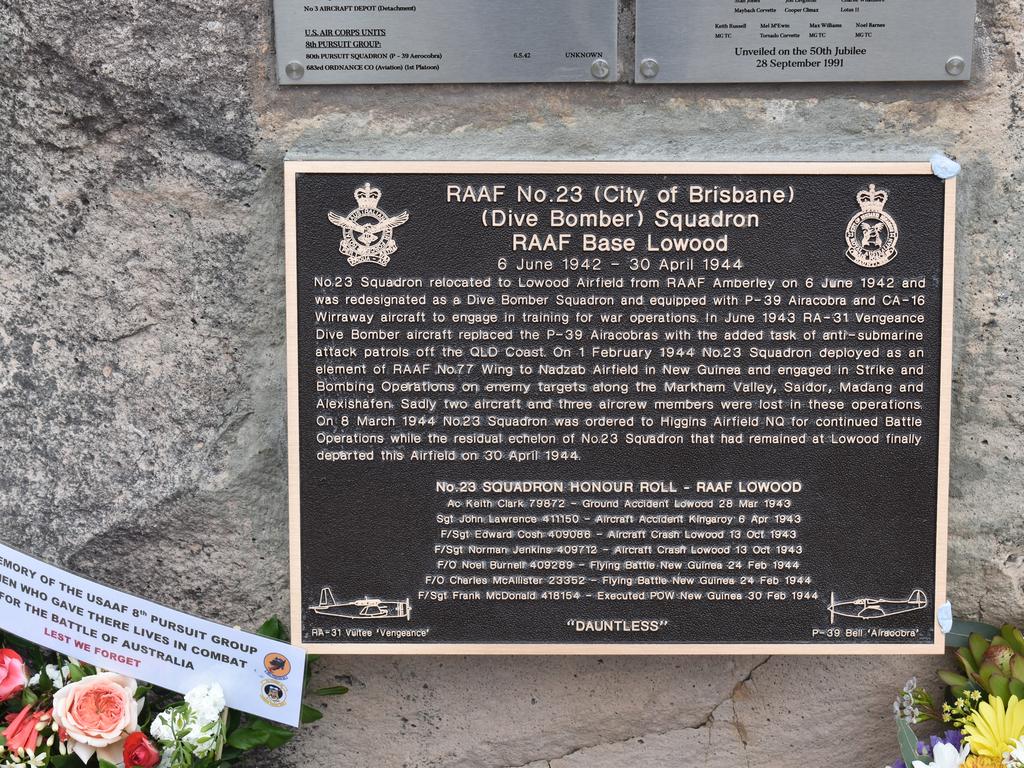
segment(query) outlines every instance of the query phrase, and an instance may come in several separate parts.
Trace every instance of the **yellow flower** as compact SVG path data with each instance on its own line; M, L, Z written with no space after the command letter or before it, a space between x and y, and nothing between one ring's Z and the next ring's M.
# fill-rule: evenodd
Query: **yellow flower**
M992 757L982 757L970 755L964 764L964 768L1003 768L1003 763L1001 759Z
M989 696L989 701L980 703L977 710L971 715L964 727L973 755L1002 759L1003 754L1012 749L1014 740L1024 736L1024 704L1014 695L1006 706L998 696Z

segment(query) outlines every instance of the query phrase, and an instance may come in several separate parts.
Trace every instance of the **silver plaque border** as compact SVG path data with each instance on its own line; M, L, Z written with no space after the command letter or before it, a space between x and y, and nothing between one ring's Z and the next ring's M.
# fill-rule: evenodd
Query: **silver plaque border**
M618 81L618 0L396 0L393 5L416 6L415 13L399 12L383 17L377 12L349 12L342 14L303 10L304 6L343 4L313 0L273 0L277 78L280 86L317 85L574 82L608 83ZM420 52L442 52L448 57L440 72L322 72L308 69L305 54L306 27L320 17L318 24L338 24L343 20L347 28L386 27L390 36L383 40ZM566 57L566 50L603 53L600 57ZM512 51L530 51L530 58L513 58Z
M946 179L943 213L943 297L941 345L936 522L934 633L931 643L854 644L770 643L456 643L303 643L301 631L302 599L299 420L298 310L296 204L296 177L301 173L378 175L410 173L451 174L585 174L594 175L635 174L661 176L696 174L766 175L933 175L930 162L633 162L611 161L369 161L285 160L284 167L288 420L290 621L292 642L311 653L342 655L645 655L876 655L943 654L946 642L937 620L937 608L946 601L954 292L954 258L956 234L957 178Z
M897 17L901 22L897 45L878 51L855 67L836 69L757 70L729 55L732 45L727 41L697 40L697 36L711 33L709 15L731 7L732 0L636 0L635 37L635 82L640 85L683 83L881 82L966 81L971 79L977 0L888 0L880 9ZM811 19L817 21L847 20L852 14L840 14L841 0L817 0L824 12ZM785 45L783 41L744 41L744 45ZM805 20L798 15L795 20L779 14L771 17L772 21ZM784 8L783 0L760 0L766 6L776 4ZM701 27L693 28L694 18L704 20ZM758 14L750 14L744 21L758 21ZM800 45L814 44L801 37Z

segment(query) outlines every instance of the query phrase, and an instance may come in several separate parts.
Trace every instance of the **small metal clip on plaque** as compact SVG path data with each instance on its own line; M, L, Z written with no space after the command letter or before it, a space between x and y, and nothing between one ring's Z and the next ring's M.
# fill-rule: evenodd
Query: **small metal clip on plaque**
M930 159L933 174L939 178L944 180L958 176L961 171L961 167L958 163L942 153L936 153Z
M947 634L951 631L953 624L953 612L950 600L945 602L937 608L937 620L940 628L943 634Z

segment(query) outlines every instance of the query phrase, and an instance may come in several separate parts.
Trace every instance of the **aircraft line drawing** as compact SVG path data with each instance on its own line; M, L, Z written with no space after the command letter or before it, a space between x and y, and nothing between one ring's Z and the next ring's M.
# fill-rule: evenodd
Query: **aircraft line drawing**
M903 599L863 597L845 601L837 601L832 591L829 607L830 619L834 625L836 615L840 616L865 620L874 620L910 612L926 608L929 603L924 591L920 589L914 589L908 598Z
M367 596L363 598L346 601L338 601L334 596L330 587L322 587L319 604L309 606L309 610L319 615L362 620L373 619L399 619L404 618L410 622L412 610L410 598L402 600L389 600Z

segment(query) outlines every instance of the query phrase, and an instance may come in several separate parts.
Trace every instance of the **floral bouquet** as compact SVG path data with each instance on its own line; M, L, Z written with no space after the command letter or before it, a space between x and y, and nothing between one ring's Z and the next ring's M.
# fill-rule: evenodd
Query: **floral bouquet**
M216 682L194 688L183 697L176 693L147 685L119 673L103 671L0 631L0 768L155 768L224 768L236 760L246 751L259 747L276 748L293 736L292 729L226 708L223 691ZM285 632L279 620L271 618L258 632L263 635L285 640ZM302 705L302 723L310 722L323 716L317 709ZM317 690L320 695L337 695L348 691L342 686Z
M896 761L891 768L1024 768L1024 634L1010 623L998 628L983 624L958 622L946 641L963 644L955 653L962 671L942 671L939 676L948 686L945 698L940 707L915 678L908 682L892 705L898 723L899 742L902 759ZM931 736L928 743L918 740L911 726L928 721L943 722L947 730L940 736Z

